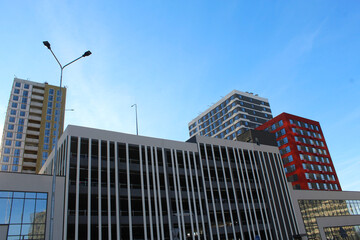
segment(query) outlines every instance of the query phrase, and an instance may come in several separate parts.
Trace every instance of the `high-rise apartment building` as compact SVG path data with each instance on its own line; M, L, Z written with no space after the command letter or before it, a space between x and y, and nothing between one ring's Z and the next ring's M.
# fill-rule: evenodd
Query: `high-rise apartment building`
M197 135L208 136L219 138L232 140L236 139L236 136L244 132L248 129L253 129L270 120L272 117L271 111L268 99L260 97L256 94L234 90L228 94L194 119L188 124L190 137Z
M62 93L63 99L60 95L59 87L54 86L44 83L45 84L15 78L11 92L5 120L3 134L2 138L0 167L1 171L37 173L40 169L54 146L56 135L56 129L59 129L60 134L63 132L66 89L62 88ZM61 117L59 126L56 125L57 116Z
M294 189L317 190L341 190L340 184L332 162L328 148L322 131L319 122L286 113L282 113L259 127L255 130L264 130L275 133L278 146L279 147L288 181L292 182Z

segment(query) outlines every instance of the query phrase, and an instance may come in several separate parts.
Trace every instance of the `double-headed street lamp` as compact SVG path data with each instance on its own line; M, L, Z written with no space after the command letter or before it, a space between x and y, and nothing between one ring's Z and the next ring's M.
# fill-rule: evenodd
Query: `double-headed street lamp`
M56 124L55 131L56 133L55 138L55 142L54 147L55 145L54 159L52 163L53 175L52 184L51 203L50 222L49 235L49 239L51 240L53 239L54 223L54 214L55 198L56 176L57 168L56 170L57 164L57 157L58 159L57 151L58 147L56 146L58 145L59 129L61 112L62 92L62 80L63 72L64 68L84 57L86 57L92 54L90 51L86 51L83 55L68 63L63 66L59 61L58 59L52 50L51 47L50 43L47 41L43 41L43 44L49 49L59 65L61 70L60 79L59 92L60 100L59 104L59 108L55 117L56 117Z

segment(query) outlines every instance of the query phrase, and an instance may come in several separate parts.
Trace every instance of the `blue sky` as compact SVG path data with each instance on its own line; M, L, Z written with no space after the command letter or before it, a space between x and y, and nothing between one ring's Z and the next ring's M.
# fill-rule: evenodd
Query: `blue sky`
M359 142L360 128L360 107L359 103L360 87L360 1L152 1L57 1L15 0L0 2L0 27L1 35L0 58L0 129L2 130L10 90L14 76L34 81L58 84L59 68L49 52L41 43L46 39L52 44L52 48L62 62L66 63L81 55L85 50L91 50L94 54L70 66L64 71L64 85L68 87L67 108L74 108L75 112L67 112L66 123L130 133L135 133L135 114L131 104L138 103L139 131L141 135L185 141L188 137L187 123L199 113L234 89L253 92L269 99L274 116L286 112L319 121L321 125L343 189L360 191L360 146Z

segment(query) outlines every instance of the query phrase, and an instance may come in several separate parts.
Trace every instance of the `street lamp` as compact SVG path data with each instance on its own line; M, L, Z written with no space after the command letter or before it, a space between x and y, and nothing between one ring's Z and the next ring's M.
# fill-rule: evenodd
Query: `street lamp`
M52 185L51 202L50 222L49 235L49 239L51 240L53 239L54 221L54 214L55 198L56 176L57 153L58 138L59 132L58 133L60 121L61 108L62 96L62 80L63 72L64 68L84 57L86 57L92 54L90 51L86 51L83 55L68 63L63 66L59 61L58 59L52 50L51 47L50 43L47 41L43 41L43 43L51 52L55 59L59 65L61 70L60 78L59 93L60 99L58 112L56 115L56 122L55 133L56 131L55 140L55 150L53 164L52 163L53 173Z
M137 104L134 104L130 107L134 107L135 106L136 120L136 133L138 136L138 123L137 108Z

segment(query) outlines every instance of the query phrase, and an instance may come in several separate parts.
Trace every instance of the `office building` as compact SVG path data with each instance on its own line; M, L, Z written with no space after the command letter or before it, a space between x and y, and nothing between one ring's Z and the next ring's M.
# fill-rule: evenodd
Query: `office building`
M294 215L278 148L273 146L196 136L185 142L172 141L75 126L68 126L59 140L57 171L58 175L65 176L64 211L64 239L221 239L290 239L298 233ZM40 173L51 173L54 150L43 167Z
M302 238L300 239L317 239L321 240L338 239L360 239L360 192L340 191L329 191L327 192L314 190L310 191L306 190L294 190L290 189L291 198L293 203L294 210L299 229L299 234Z
M272 118L271 110L268 99L260 97L256 94L234 90L220 100L191 121L188 123L189 133L190 137L197 135L233 140L235 140L237 135L239 135L249 129L254 129Z
M56 136L56 129L59 128L60 136L63 130L66 89L62 89L63 98L61 98L59 88L45 83L44 84L15 78L11 92L4 125L2 140L1 150L0 171L7 171L33 173L37 173L45 162L54 145ZM56 125L57 116L60 116L60 122L59 126Z
M278 145L282 158L287 178L292 184L295 189L313 190L324 190L341 191L341 187L334 167L330 155L323 133L320 126L319 122L286 113L282 113L259 127L255 130L264 130L275 133Z

